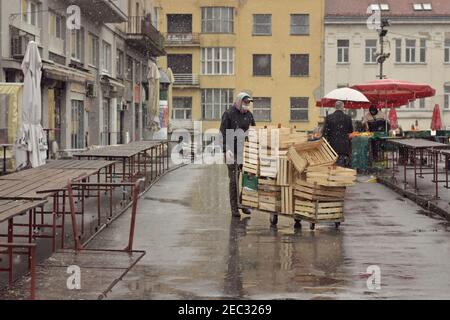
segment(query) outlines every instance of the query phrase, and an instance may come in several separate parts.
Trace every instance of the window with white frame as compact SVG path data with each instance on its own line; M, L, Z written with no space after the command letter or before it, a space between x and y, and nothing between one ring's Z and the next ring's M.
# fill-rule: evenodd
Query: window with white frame
M349 40L341 39L339 40L337 40L337 46L338 50L337 55L337 62L340 63L349 63Z
M254 14L253 17L253 35L269 35L269 37L272 33L272 15L270 14Z
M420 48L419 59L420 63L426 63L426 46L427 42L426 39L420 39Z
M267 97L256 97L254 98L253 107L253 113L255 121L268 122L272 121L271 120L271 98Z
M21 5L21 11L22 21L23 21L34 26L38 26L38 10L39 6L37 2L33 0L22 0Z
M309 119L309 98L307 97L291 97L290 100L290 121L308 121Z
M88 41L89 51L89 59L88 63L93 66L98 67L99 65L98 60L99 62L99 38L90 32L88 35L89 39Z
M425 98L421 98L423 99L419 99L419 107L420 109L424 109L426 107Z
M415 100L413 100L409 101L409 103L407 104L407 108L412 109L416 108L415 107Z
M202 75L234 75L234 48L202 48L201 57Z
M309 14L291 14L291 23L290 34L293 35L309 35L310 31L310 21Z
M80 29L75 29L71 31L71 42L70 40L71 46L71 55L72 59L81 62L83 61L84 43L84 28L81 27Z
M416 61L416 40L414 39L406 39L405 61L405 62L410 63L415 63Z
M450 37L445 39L444 54L444 62L446 63L450 63Z
M53 11L49 11L49 34L53 37L59 39L64 39L65 37L65 28L64 17Z
M192 119L192 97L173 97L173 110L172 117L173 119L182 120L188 120Z
M202 101L201 99L202 106L202 118L205 120L220 120L223 114L228 108L232 106L233 102L233 89L202 89Z
M395 39L395 50L396 55L395 56L395 60L397 63L401 63L402 61L402 39Z
M234 9L230 7L202 7L202 33L234 33Z
M124 58L124 53L122 50L118 49L117 51L117 55L116 60L117 58L116 71L116 77L122 79L124 75L124 67L125 63Z
M365 41L365 62L368 63L376 63L377 42L377 40L370 39Z
M444 88L444 108L446 109L450 109L450 85L445 85Z
M108 43L104 41L103 40L102 51L102 70L104 73L111 74L111 62L112 56L111 45Z

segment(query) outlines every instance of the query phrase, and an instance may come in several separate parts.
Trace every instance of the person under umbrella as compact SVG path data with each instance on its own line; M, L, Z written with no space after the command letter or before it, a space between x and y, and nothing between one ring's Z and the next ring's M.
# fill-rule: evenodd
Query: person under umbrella
M386 131L386 115L375 106L377 105L372 104L369 109L369 112L364 116L363 120L363 124L365 128L366 131L375 132L382 132Z
M344 113L344 103L341 101L337 101L335 105L336 111L326 117L323 129L322 135L329 143L338 155L337 165L345 167L350 167L350 154L351 150L350 139L349 135L353 132L353 127L352 120L350 116Z

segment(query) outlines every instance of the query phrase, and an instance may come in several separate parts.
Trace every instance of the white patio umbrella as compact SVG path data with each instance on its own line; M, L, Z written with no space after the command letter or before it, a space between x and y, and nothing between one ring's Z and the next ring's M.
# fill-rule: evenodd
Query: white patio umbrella
M34 168L45 164L47 145L45 133L41 125L41 87L42 63L37 44L31 40L28 44L25 56L22 63L22 69L24 76L24 85L22 103L22 125L20 126L17 138L15 151L16 163L16 168L20 169L30 165Z
M149 122L151 123L146 124L150 130L155 131L159 130L159 125L160 93L159 95L160 89L160 81L161 75L159 71L158 66L152 61L149 66L148 80L149 84L149 95L148 100Z
M345 101L358 102L365 102L369 103L370 102L365 95L358 91L350 88L340 88L332 91L327 94L324 98L326 99L339 100L345 102Z

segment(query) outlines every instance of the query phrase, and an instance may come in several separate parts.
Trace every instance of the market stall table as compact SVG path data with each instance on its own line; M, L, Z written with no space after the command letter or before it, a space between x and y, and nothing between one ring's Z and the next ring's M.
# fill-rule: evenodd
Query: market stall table
M399 140L390 140L394 147L392 151L392 159L395 159L395 154L399 151L399 156L397 159L397 163L403 160L404 172L404 187L406 190L407 182L408 158L412 160L412 169L414 172L414 190L418 191L417 177L423 177L424 174L434 174L434 160L430 151L436 149L443 149L450 148L450 145L423 139L403 139ZM431 165L433 172L424 172L424 160L426 160L427 165ZM417 158L419 155L419 172L417 169ZM392 170L393 177L395 174L395 165L394 164Z
M35 250L35 245L33 242L33 229L34 223L33 219L36 208L44 207L46 201L7 200L0 200L0 224L6 222L8 223L7 234L0 236L1 237L7 238L7 243L0 242L0 248L6 248L6 251L0 251L0 254L6 254L8 257L8 266L5 268L0 268L0 272L8 272L8 282L9 286L13 286L13 254L28 255L28 260L29 268L31 275L31 299L34 299L35 291L35 265L36 261ZM29 214L29 219L28 224L14 224L14 218L27 214ZM29 228L27 234L16 234L13 229L17 226ZM19 243L15 242L14 238L26 238L27 242L22 241ZM26 251L17 251L18 248L27 249Z

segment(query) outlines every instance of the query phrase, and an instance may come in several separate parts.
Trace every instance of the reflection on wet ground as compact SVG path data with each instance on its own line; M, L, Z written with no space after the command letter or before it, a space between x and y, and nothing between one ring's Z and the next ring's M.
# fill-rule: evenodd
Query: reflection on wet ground
M139 204L135 248L147 251L147 256L112 290L109 299L318 299L449 298L450 276L446 270L450 262L450 235L445 221L422 214L416 205L378 184L361 182L349 190L346 205L346 220L338 231L332 225L319 225L317 231L310 231L306 223L301 230L295 230L291 219L281 217L277 228L270 227L268 214L257 212L243 219L230 218L228 200L227 175L225 166L198 166L183 168L168 175L149 192ZM128 216L118 220L92 243L91 247L116 247L126 243ZM372 291L367 288L367 266L376 265L381 269L381 291Z

